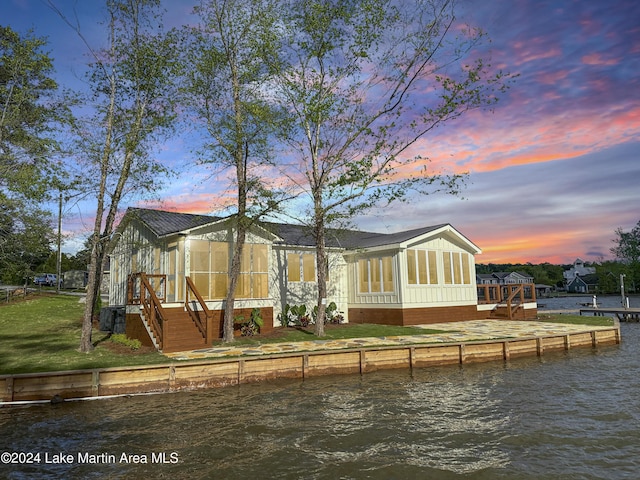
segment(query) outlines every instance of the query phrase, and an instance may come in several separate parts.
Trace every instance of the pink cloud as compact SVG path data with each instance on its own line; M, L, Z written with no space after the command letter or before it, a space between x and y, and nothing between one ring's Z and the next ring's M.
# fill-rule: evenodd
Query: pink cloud
M609 58L605 58L602 54L598 53L590 53L581 57L581 62L587 65L598 66L612 66L620 64L620 59Z

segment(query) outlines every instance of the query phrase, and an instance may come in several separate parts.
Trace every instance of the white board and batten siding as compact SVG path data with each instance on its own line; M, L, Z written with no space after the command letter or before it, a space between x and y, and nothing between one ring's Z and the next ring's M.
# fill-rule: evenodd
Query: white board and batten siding
M477 304L477 291L475 281L475 268L474 251L452 234L445 234L433 238L423 239L401 245L393 250L380 250L376 252L365 252L349 256L349 302L352 307L369 308L376 306L387 308L410 308L472 305ZM372 259L392 255L393 291L377 292L364 292L360 285L362 281L358 261L365 259ZM434 252L437 282L431 284L431 277L428 283L410 282L408 267L408 250ZM444 278L455 278L453 271L445 276L445 268L453 269L452 264L446 266L443 258L444 254L457 254L462 261L462 255L466 256L465 264L467 270L464 274L461 268L458 274L460 279L459 283L446 283Z
M315 248L308 247L282 246L274 245L272 249L270 275L270 288L273 298L274 325L279 325L277 318L287 304L294 306L305 305L309 313L317 303L318 299L317 270L315 259ZM343 315L347 322L348 302L348 287L346 275L347 265L341 252L328 250L329 262L329 276L327 284L327 305L334 301L337 306L337 311ZM304 272L300 272L300 278L292 282L288 273L289 269L288 258L290 254L295 255L313 255L314 273L304 278Z

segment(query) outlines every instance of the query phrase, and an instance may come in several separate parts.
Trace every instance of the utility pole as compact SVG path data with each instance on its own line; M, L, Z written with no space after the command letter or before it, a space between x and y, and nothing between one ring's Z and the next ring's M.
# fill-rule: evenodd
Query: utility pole
M62 213L63 195L61 187L59 193L58 225L57 236L57 256L56 269L57 267L56 276L56 293L60 294L61 272L61 242L62 236L61 231L62 217Z
M621 296L621 300L622 306L624 309L626 305L625 298L624 282L625 274L620 274L620 280Z

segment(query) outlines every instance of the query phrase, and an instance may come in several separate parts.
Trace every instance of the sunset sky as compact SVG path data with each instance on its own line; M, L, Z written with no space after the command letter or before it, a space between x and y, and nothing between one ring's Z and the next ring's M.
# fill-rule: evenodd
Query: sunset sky
M617 227L629 231L640 219L640 3L635 0L491 0L462 0L461 16L486 30L492 42L486 46L494 66L519 75L513 86L497 105L494 112L473 111L420 141L417 150L434 164L471 174L462 198L439 195L411 198L405 203L373 212L355 223L363 230L389 232L449 222L484 251L475 259L479 263L572 263L577 256L588 262L608 258ZM0 7L0 23L23 33L31 27L37 36L48 36L59 84L76 87L87 60L86 51L75 35L41 0L2 0ZM159 157L180 169L183 175L159 193L162 207L190 213L217 213L219 193L210 182L193 182L193 152L179 136L159 149ZM75 7L80 22L90 41L100 42L101 0L54 0L61 10L72 16ZM64 220L64 231L72 237L65 246L66 252L78 247L91 225L91 207L85 205L69 210ZM164 1L172 27L188 22L193 0Z

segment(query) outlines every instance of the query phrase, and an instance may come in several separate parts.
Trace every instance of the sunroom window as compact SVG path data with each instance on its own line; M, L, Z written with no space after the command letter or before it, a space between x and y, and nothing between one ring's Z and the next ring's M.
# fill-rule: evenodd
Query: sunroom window
M385 293L394 291L393 264L391 255L385 257L362 259L358 260L358 275L359 293Z
M436 252L422 249L409 249L407 252L407 261L408 283L411 285L417 285L438 284L437 263L437 259Z

